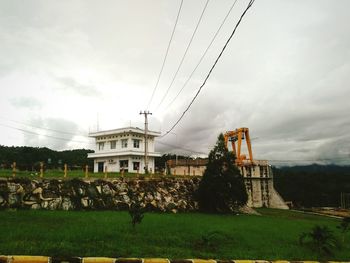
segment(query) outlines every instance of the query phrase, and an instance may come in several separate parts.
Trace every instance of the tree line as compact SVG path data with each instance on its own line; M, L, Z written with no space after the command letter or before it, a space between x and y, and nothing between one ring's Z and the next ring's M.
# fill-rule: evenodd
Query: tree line
M79 167L86 165L93 166L93 160L87 158L87 154L95 151L87 149L79 149L59 151L52 150L48 148L44 147L12 146L4 146L0 145L0 167L4 169L11 169L13 162L16 162L16 168L23 170L33 171L38 169L40 166L40 162L44 163L46 168L50 169L54 169L61 168L64 164L68 164L70 168Z
M313 164L313 165L273 168L274 180L274 185L276 189L286 201L292 201L295 206L304 207L322 207L326 206L335 207L340 207L340 193L350 193L350 166L322 165Z

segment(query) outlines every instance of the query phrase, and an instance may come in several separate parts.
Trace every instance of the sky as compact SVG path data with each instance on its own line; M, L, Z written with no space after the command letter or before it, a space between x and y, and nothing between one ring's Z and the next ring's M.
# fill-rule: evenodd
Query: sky
M0 145L8 145L48 147L57 150L80 148L94 148L93 140L87 137L89 132L130 126L142 128L144 120L139 110L149 110L152 114L149 119L150 129L165 133L176 122L199 88L248 3L246 0L238 0L208 51L190 79L191 74L235 0L208 1L204 0L184 0L158 86L156 84L179 9L181 0L118 1L76 0L49 1L29 0L0 0ZM211 150L220 133L242 127L248 127L252 138L253 156L257 159L266 159L278 165L321 163L350 164L350 28L348 20L350 1L344 0L257 0L244 18L201 92L187 113L170 134L158 140L157 152L203 156ZM172 86L164 97L176 72L205 6L203 16ZM180 95L176 96L189 78Z

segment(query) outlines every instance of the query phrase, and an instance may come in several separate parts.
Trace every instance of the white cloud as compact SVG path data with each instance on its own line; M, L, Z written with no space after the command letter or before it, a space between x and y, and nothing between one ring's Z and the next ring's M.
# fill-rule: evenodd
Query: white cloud
M162 141L206 153L214 143L219 133L239 127L249 127L253 137L258 137L253 143L254 155L259 158L276 159L317 159L347 156L350 126L347 114L350 110L349 102L350 37L347 24L350 5L348 1L289 1L257 1L246 16L203 90L187 114L174 131L175 135L169 135ZM97 126L97 114L100 128L109 129L121 126L143 126L143 118L138 113L146 107L156 80L175 19L178 1L160 1L148 2L132 1L122 2L108 1L103 4L89 1L60 2L50 3L34 0L29 3L10 1L0 3L0 115L10 120L1 119L0 123L7 124L12 120L26 123L38 120L35 124L49 128L66 129L78 132L85 132ZM150 128L167 131L181 114L200 85L235 24L246 3L240 0L197 72L172 107L167 108L168 104L182 86L208 44L233 1L210 2L184 64L162 107L150 118ZM151 108L155 108L170 83L200 13L204 2L198 1L185 2L163 74ZM0 144L25 144L46 146L59 149L77 147L91 147L86 143L79 143L80 137L68 136L68 142L60 142L51 138L26 134L6 128L0 131ZM158 149L172 150L164 145Z

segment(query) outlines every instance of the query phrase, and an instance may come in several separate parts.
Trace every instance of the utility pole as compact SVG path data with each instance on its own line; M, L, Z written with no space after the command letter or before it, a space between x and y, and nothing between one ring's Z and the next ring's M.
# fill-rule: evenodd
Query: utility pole
M148 174L148 115L152 115L152 113L148 111L140 111L140 115L144 115L145 117L145 128L144 132L145 136L145 144L144 148L145 154L144 160L145 164L145 173Z

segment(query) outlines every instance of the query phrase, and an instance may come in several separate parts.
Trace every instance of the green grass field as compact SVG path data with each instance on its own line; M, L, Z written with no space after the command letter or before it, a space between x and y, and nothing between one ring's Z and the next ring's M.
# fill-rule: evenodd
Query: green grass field
M301 232L307 231L316 224L326 225L339 235L336 228L340 221L336 219L304 214L295 212L269 209L259 209L263 216L243 215L212 215L195 213L169 214L147 213L141 225L137 226L135 232L131 227L130 218L127 212L100 211L77 211L73 212L57 211L35 211L31 210L11 211L0 211L0 254L50 255L67 256L92 256L192 258L245 259L260 259L275 260L279 259L296 260L312 260L319 259L318 254L298 245L298 237ZM350 233L346 237L347 243L341 250L337 250L330 259L337 260L350 259Z

